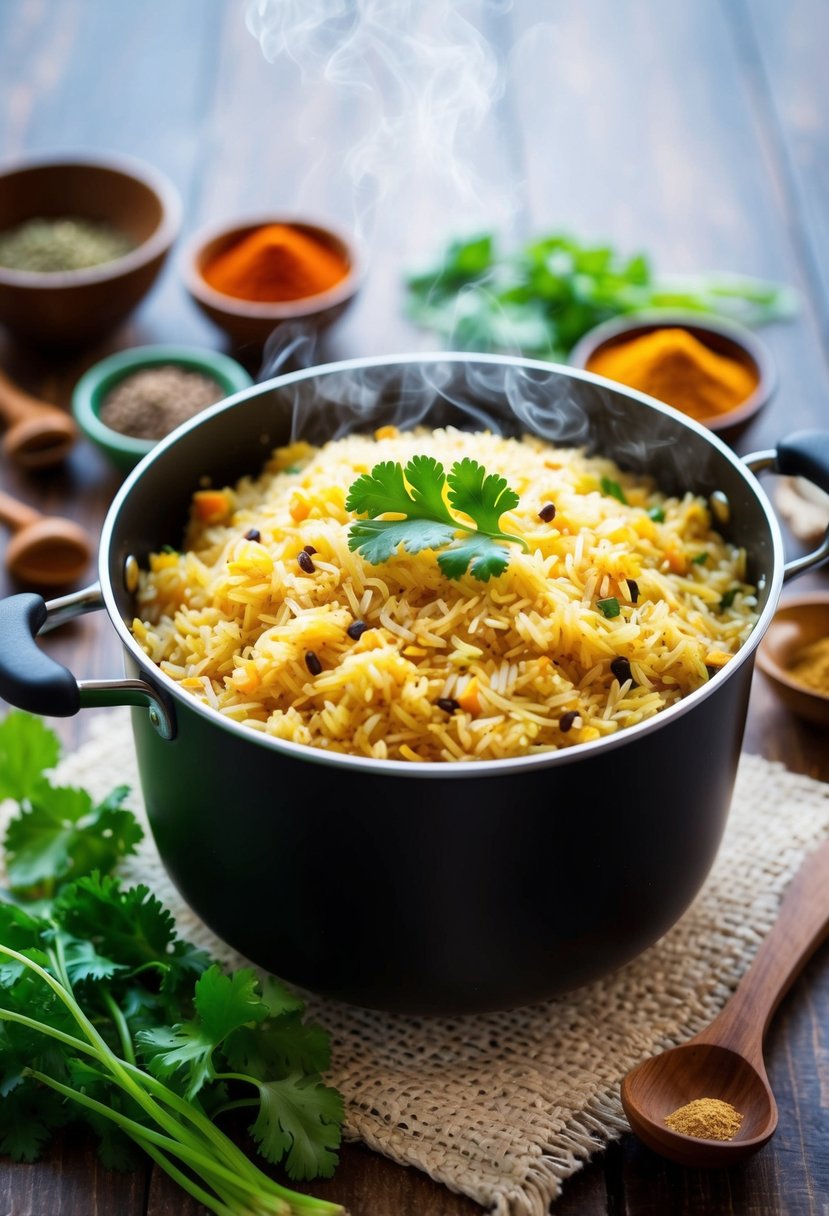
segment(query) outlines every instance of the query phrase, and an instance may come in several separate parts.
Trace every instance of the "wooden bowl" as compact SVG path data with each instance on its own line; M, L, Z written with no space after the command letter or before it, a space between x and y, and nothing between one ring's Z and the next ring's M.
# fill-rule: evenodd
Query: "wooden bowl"
M823 637L829 636L829 592L808 592L783 601L757 650L757 666L770 682L785 705L797 716L824 727L829 726L829 695L807 688L789 673L789 667L796 652L801 648Z
M212 226L201 230L187 245L182 256L181 267L186 288L196 305L237 344L261 346L280 324L290 321L300 322L315 330L325 328L336 320L354 299L363 277L363 259L354 238L326 224L311 222L293 216L267 215ZM267 302L247 300L222 293L210 285L203 276L203 271L212 259L258 228L269 224L288 225L324 244L344 258L349 268L344 278L324 292L294 300Z
M689 311L653 310L646 313L626 315L603 323L593 328L576 344L568 359L572 366L588 370L593 359L598 353L660 329L682 328L715 353L734 359L750 370L756 378L756 388L745 400L724 413L704 419L703 423L709 430L720 433L723 437L736 436L771 397L776 386L776 371L767 348L754 333L736 322L704 317Z
M154 169L130 158L110 156L60 156L30 159L0 168L0 231L36 217L74 216L107 223L134 239L136 247L118 259L80 270L50 273L29 272L0 267L0 320L17 338L43 345L78 346L98 339L121 322L146 294L159 272L179 228L181 206L178 195L172 185Z

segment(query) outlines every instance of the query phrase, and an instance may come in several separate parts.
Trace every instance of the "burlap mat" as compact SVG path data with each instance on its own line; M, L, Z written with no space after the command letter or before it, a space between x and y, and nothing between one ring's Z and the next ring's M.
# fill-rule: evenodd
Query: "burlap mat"
M804 856L825 836L829 827L829 787L754 756L742 759L727 832L716 866L698 900L674 929L641 957L607 979L546 1004L499 1014L451 1019L423 1019L371 1012L309 997L310 1013L330 1031L334 1050L331 1080L343 1092L347 1106L347 1135L460 1191L500 1216L544 1216L566 1178L626 1127L617 1092L622 1075L639 1060L696 1032L722 1007L772 924L783 891ZM91 740L59 766L60 781L84 785L99 797L124 781L134 786L130 807L143 816L128 717L118 709L99 717ZM226 959L239 962L181 905L148 838L127 869L130 880L145 880L176 913L181 932Z

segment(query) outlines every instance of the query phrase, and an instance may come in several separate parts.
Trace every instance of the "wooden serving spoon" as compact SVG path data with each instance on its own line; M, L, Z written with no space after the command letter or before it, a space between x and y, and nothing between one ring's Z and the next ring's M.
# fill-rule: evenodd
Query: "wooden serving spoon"
M72 418L60 409L29 395L12 383L7 376L0 372L0 415L9 428L3 440L3 450L18 465L29 470L49 467L61 462L67 455L77 437L77 428Z
M73 521L62 517L44 515L0 490L0 519L11 527L15 533L6 547L5 560L9 572L18 579L33 586L50 588L64 586L76 581L85 571L92 556L92 545L85 531Z
M762 944L757 956L724 1009L708 1027L686 1043L646 1060L626 1074L621 1087L622 1104L633 1131L649 1148L683 1165L693 1167L729 1166L765 1146L777 1128L778 1114L763 1060L763 1037L782 998L814 951L829 937L829 840L807 858L788 888L775 925ZM674 1131L664 1123L666 1117L687 1103L704 1097L729 1102L742 1116L741 1126L732 1141L696 1138Z

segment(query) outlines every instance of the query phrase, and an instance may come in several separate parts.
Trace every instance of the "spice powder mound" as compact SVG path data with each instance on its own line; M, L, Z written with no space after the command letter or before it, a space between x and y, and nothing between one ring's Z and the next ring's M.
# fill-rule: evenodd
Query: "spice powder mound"
M733 1139L740 1127L743 1116L729 1103L719 1099L701 1098L693 1101L679 1108L665 1118L664 1123L673 1130L685 1135L697 1138L725 1141Z

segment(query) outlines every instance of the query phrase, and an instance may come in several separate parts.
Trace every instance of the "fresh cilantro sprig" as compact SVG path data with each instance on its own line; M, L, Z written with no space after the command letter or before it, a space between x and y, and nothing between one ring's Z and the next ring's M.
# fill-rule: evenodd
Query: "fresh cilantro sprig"
M120 805L128 791L121 787L97 806L85 791L52 785L46 774L58 760L58 741L39 719L13 711L0 724L0 794L20 805L5 835L9 889L0 896L0 1151L20 1160L35 1160L55 1129L76 1118L87 1121L99 1136L101 1157L109 1167L128 1167L138 1145L210 1211L227 1216L282 1216L342 1213L341 1206L298 1194L268 1178L213 1122L225 1110L250 1110L250 1132L267 1161L283 1164L290 1178L307 1179L333 1173L343 1113L341 1096L319 1077L330 1065L326 1032L303 1020L303 1003L272 978L261 981L249 967L228 974L203 951L178 937L172 914L145 885L125 887L112 870L138 846L143 832L132 814Z
M414 321L451 339L453 349L514 351L564 361L580 338L592 327L615 316L660 308L720 316L753 325L792 316L797 310L797 294L786 286L747 276L712 274L685 277L656 275L648 258L640 252L628 258L609 245L583 242L565 233L550 233L531 240L514 252L501 252L493 235L487 233L449 242L435 268L407 277L407 313Z
M414 455L403 469L399 462L383 461L351 483L345 509L370 517L350 525L348 547L359 552L375 566L391 560L401 544L407 552L415 554L425 549L441 550L436 559L446 577L457 579L469 571L474 578L484 582L504 572L510 559L505 544L518 544L526 551L529 547L522 537L502 531L499 518L518 504L519 498L500 474L488 474L483 466L468 457L454 463L448 475L439 461L427 455ZM458 519L449 508L469 518L471 524ZM390 514L403 517L395 520L378 518Z

